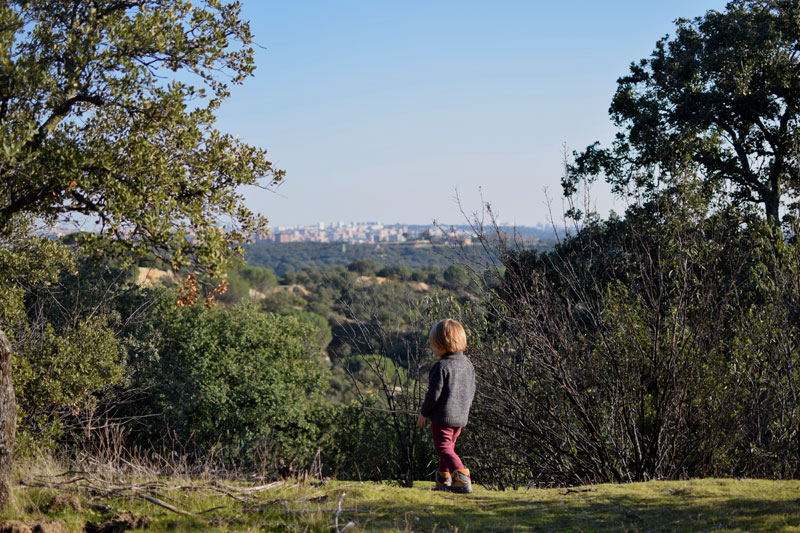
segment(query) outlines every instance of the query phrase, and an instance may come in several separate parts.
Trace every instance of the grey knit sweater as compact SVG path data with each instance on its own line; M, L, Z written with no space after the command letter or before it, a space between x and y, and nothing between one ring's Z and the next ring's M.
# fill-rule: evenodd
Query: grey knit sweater
M475 392L475 380L473 364L461 351L453 354L444 355L431 368L429 376L429 387L420 410L422 415L430 418L432 422L449 427L461 427L467 425L469 412Z

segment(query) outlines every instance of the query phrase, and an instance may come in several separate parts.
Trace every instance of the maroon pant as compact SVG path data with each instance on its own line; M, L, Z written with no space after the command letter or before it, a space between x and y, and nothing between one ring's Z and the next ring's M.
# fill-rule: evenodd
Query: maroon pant
M439 458L439 472L453 472L459 469L463 469L464 466L454 449L455 443L462 430L462 427L452 427L442 426L432 422L431 427L432 436L435 450Z

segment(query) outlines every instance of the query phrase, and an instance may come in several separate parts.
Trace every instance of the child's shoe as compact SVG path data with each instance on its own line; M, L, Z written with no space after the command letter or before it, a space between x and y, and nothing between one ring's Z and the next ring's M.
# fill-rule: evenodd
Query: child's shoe
M446 491L450 486L452 482L452 477L450 472L437 472L436 477L436 484L433 490L438 491Z
M465 468L463 469L459 469L454 472L452 477L453 479L451 485L446 490L456 493L472 493L470 470Z

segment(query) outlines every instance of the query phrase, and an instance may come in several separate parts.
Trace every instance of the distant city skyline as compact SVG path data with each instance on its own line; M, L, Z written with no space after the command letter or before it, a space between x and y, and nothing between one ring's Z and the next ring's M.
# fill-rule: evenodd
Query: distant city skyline
M434 219L456 224L489 200L502 220L528 226L549 220L544 189L548 190L557 221L561 211L562 150L581 150L596 140L608 145L616 130L606 113L619 76L625 75L631 62L649 56L659 38L674 31L674 18L701 16L708 9L723 9L726 2L677 0L670 2L609 1L522 2L416 1L394 2L285 2L243 0L243 12L258 42L255 77L234 90L219 112L219 128L267 150L272 161L287 172L286 182L274 192L244 188L247 206L268 217L272 225L310 224L320 220L370 220L423 224ZM606 184L594 185L594 202L601 215L625 207L615 203Z
M392 224L386 224L376 221L339 221L332 223L321 222L311 225L289 225L273 227L267 234L258 235L255 240L281 243L304 242L337 243L336 242L359 244L366 243L412 243L416 241L451 241L455 239L464 244L471 244L476 235L475 227L468 225ZM537 238L552 238L556 232L552 227L541 224L534 226L519 226L519 229Z

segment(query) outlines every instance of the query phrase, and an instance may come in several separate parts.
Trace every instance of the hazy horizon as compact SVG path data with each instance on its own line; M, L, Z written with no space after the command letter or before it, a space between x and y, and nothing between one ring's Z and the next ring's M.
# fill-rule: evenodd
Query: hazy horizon
M608 144L616 131L606 112L619 77L627 73L630 62L649 56L659 38L674 31L674 18L701 16L707 9L723 9L724 1L644 3L628 0L608 3L580 2L418 2L265 2L243 0L243 17L249 20L258 45L255 76L236 88L219 113L219 128L267 149L272 162L287 172L286 182L274 192L245 189L246 205L268 217L272 226L305 224L343 220L375 220L425 224L435 219L456 223L464 219L455 196L467 214L481 209L482 199L491 203L502 221L528 226L549 221L543 189L548 188L556 221L562 212L560 184L563 150L580 150L596 140ZM593 197L598 211L605 216L615 204L606 184L596 184Z

